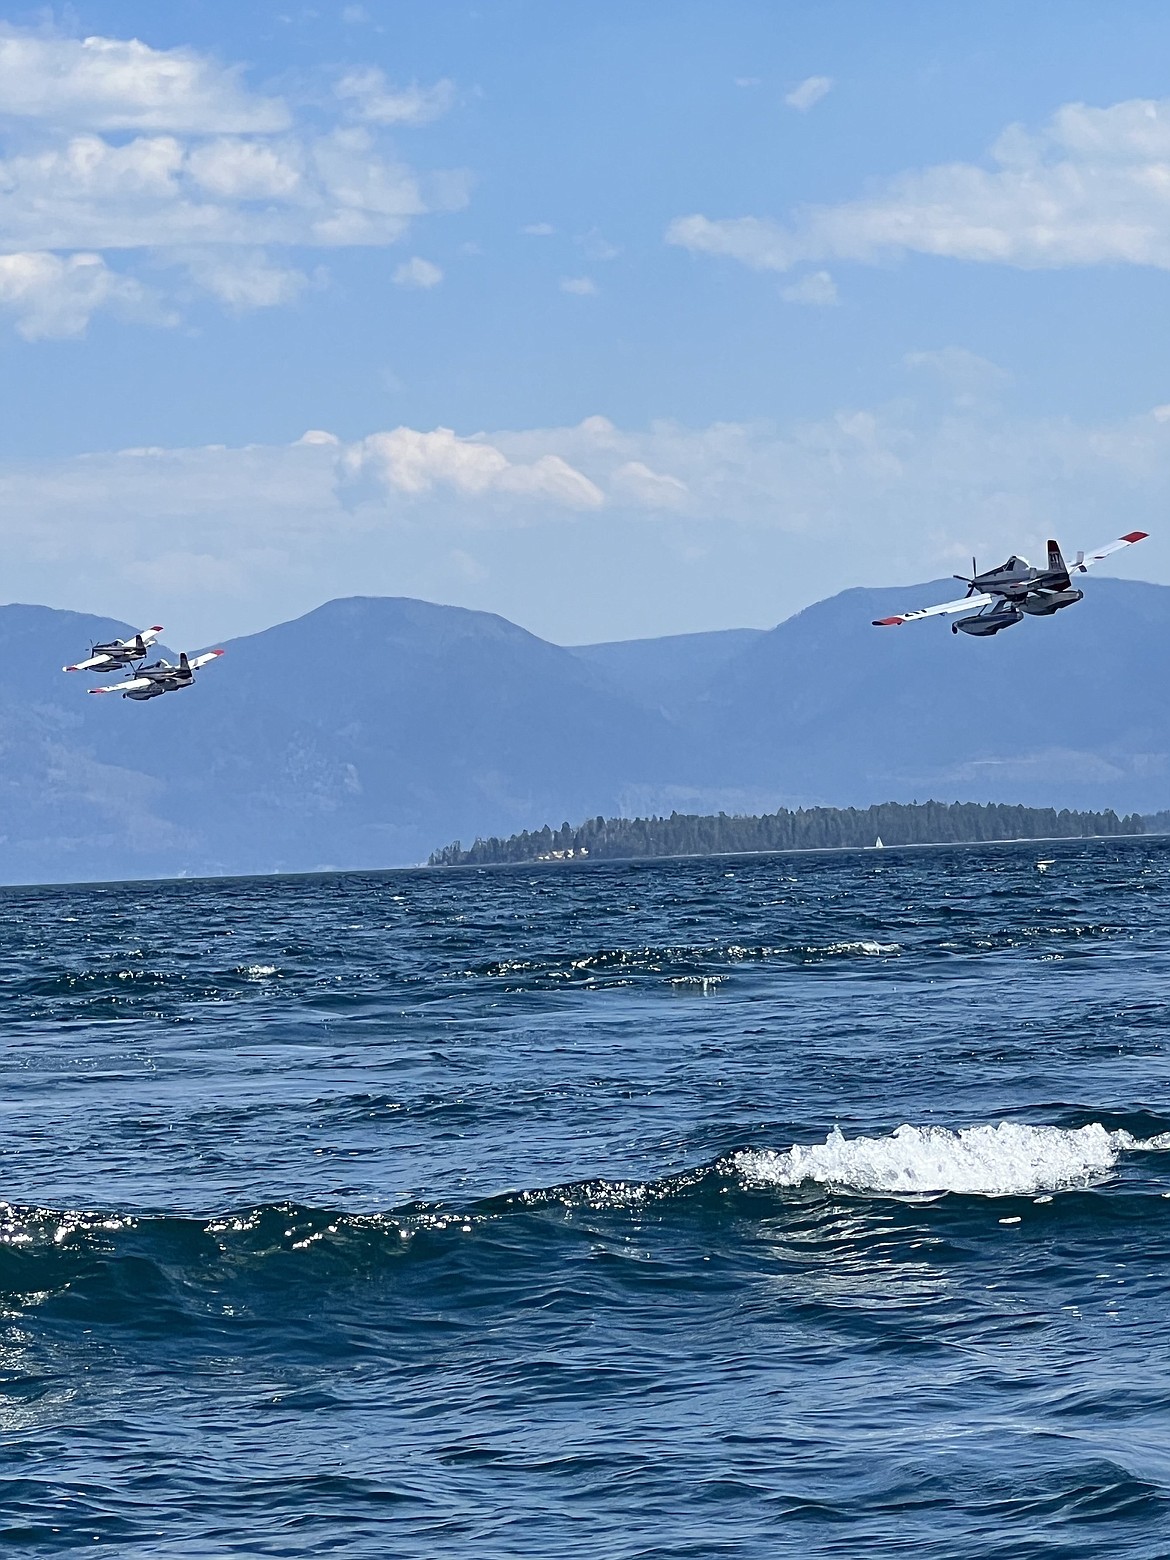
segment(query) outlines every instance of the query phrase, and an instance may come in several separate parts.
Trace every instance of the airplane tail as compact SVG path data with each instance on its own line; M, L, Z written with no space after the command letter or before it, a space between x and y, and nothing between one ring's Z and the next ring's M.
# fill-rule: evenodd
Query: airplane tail
M180 655L179 665L181 670L188 673L191 670L186 652L181 652Z
M1049 538L1048 545L1048 558L1047 567L1049 573L1063 576L1066 582L1069 580L1069 574L1068 567L1064 559L1058 541Z
M135 655L141 657L145 657L147 650L142 634L140 633L136 635L134 646Z

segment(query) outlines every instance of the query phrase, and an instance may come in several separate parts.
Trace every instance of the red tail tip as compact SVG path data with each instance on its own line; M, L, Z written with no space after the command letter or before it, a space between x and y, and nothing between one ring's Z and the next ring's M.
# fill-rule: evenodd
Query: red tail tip
M905 621L903 617L899 616L893 616L878 620L873 620L872 626L891 626L900 625Z

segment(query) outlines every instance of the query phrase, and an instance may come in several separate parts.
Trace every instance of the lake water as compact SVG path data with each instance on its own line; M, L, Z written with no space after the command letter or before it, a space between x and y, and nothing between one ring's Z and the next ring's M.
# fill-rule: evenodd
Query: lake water
M717 1557L1150 1557L1170 1554L1170 841L1139 840L1 891L0 1538L11 1555L102 1549L122 1556Z

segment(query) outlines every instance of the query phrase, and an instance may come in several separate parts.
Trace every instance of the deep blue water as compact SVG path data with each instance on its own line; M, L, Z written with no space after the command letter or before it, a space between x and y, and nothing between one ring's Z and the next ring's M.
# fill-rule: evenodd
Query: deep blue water
M100 1548L123 1556L870 1557L1164 1556L1170 1552L1170 841L1119 842L1 891L0 1540L11 1555Z

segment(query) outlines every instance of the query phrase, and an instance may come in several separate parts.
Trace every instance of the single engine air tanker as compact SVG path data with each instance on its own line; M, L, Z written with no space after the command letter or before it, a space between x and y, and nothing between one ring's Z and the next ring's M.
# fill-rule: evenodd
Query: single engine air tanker
M120 694L124 697L138 701L148 700L163 694L191 686L195 682L194 672L224 654L221 648L189 658L185 652L181 653L178 664L174 665L164 658L155 663L137 668L133 676L116 684L88 689L89 694Z
M93 644L88 658L80 662L63 668L67 672L106 670L117 670L145 660L148 651L155 644L162 629L162 625L155 625L149 628L141 630L126 639Z
M1074 563L1067 566L1057 542L1049 539L1047 567L1033 567L1024 558L1012 555L1003 566L979 574L972 559L972 576L954 576L968 585L967 595L962 599L873 621L875 626L894 626L928 617L971 612L951 625L953 633L961 632L978 637L989 637L1022 621L1027 616L1048 617L1083 600L1083 592L1072 585L1072 575L1085 573L1089 567L1123 548L1146 539L1147 533L1136 530L1088 554L1078 552Z

